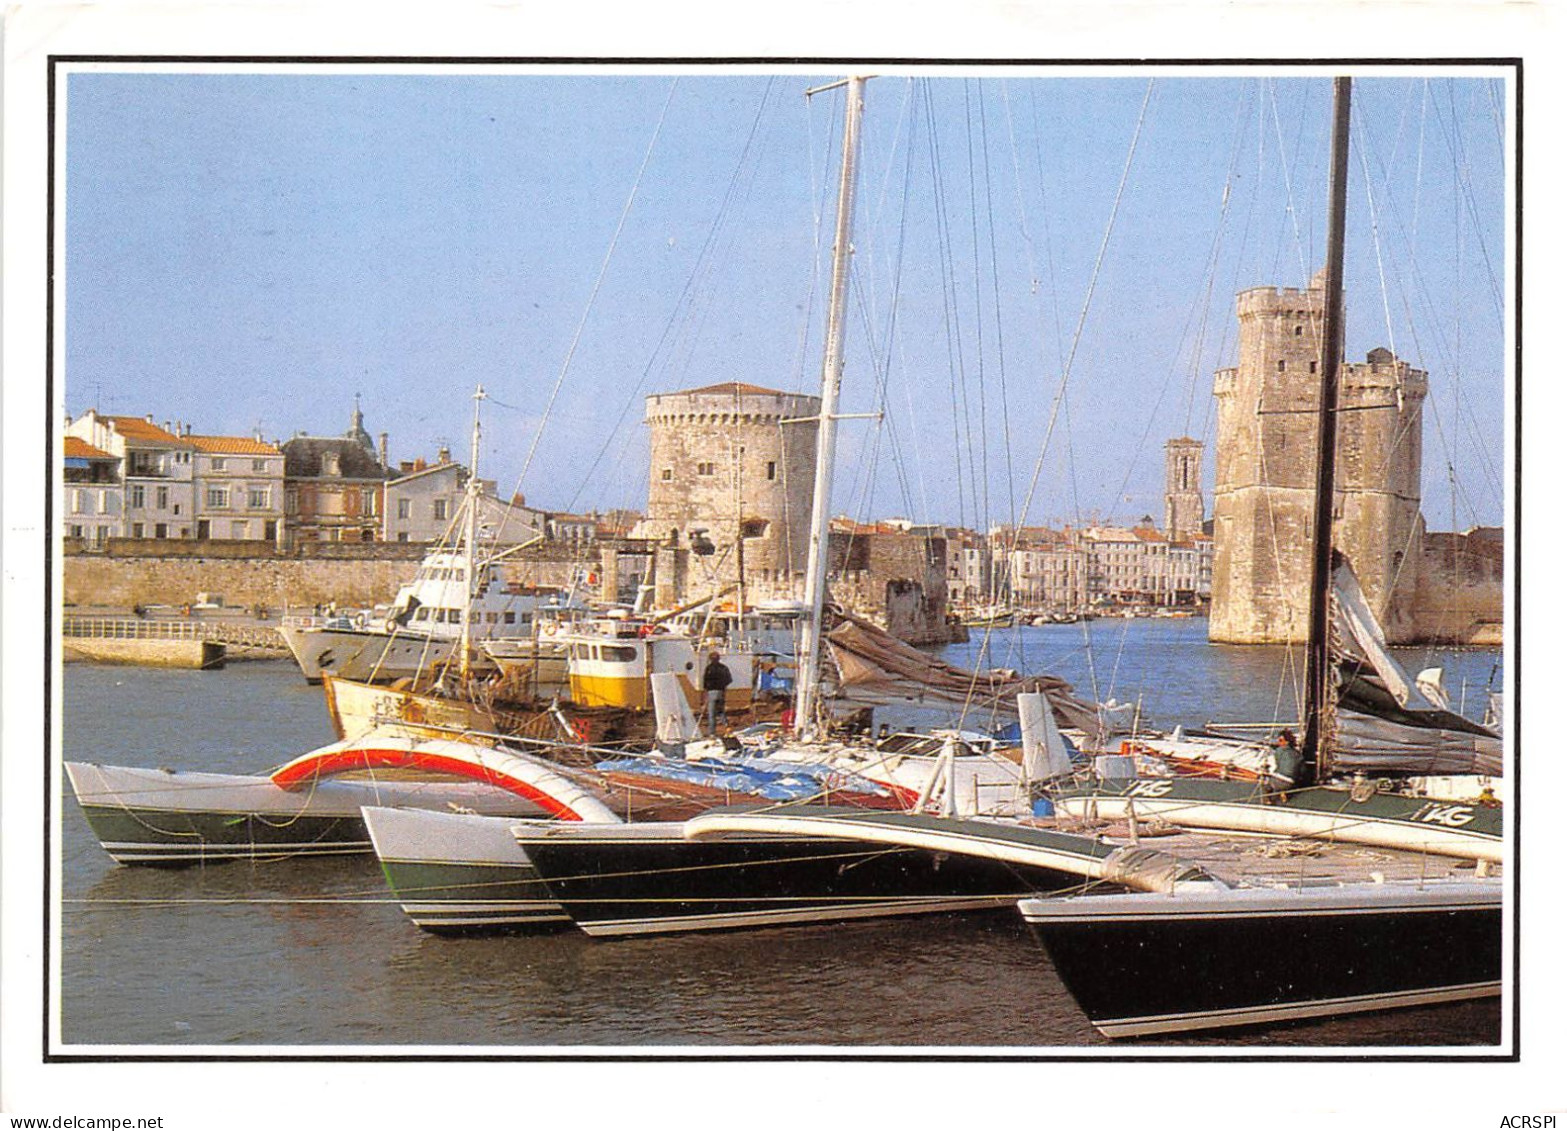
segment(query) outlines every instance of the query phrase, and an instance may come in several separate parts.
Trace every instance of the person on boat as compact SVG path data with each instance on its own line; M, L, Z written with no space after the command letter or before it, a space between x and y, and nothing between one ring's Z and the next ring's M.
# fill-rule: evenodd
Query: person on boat
M1286 791L1294 786L1298 781L1302 761L1295 734L1287 728L1281 731L1275 741L1273 778L1279 783L1280 792Z
M758 666L756 693L759 699L765 701L770 700L780 693L779 681L776 675L776 664L770 660L763 660Z
M716 734L717 721L721 718L727 726L727 714L725 704L725 693L733 678L729 668L721 661L719 652L715 651L709 653L708 662L703 672L702 685L706 701L707 730L709 735Z

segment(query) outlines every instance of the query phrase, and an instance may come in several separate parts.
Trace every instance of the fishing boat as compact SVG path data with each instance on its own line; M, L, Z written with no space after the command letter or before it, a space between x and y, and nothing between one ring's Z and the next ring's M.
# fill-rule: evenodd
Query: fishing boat
M1095 1025L1109 1036L1131 1036L1280 1021L1493 996L1501 993L1502 884L1489 865L1501 857L1501 810L1393 794L1368 778L1321 785L1333 765L1335 737L1352 763L1383 767L1413 731L1425 773L1455 758L1462 770L1501 769L1492 734L1400 689L1401 675L1375 658L1381 635L1348 584L1353 575L1331 545L1341 332L1350 79L1335 79L1325 319L1323 336L1306 707L1300 763L1280 767L1287 788L1179 777L1105 783L1060 798L1067 807L1118 805L1125 816L1156 812L1168 822L1404 847L1477 862L1473 879L1186 889L1159 901L1131 895L1093 895L1057 902L1032 898L1019 904L1067 987ZM1373 671L1335 667L1330 650L1331 590L1337 573L1340 617Z
M485 641L507 642L501 651L512 660L547 661L553 650L539 644L540 630L580 616L583 609L559 589L510 586L503 576L500 561L536 542L536 538L500 551L486 550L481 556L479 520L481 483L477 473L480 431L479 407L486 395L482 387L475 391L471 458L464 498L442 542L422 560L412 580L400 587L385 613L361 612L346 615L286 617L278 629L309 683L320 683L324 674L365 682L386 682L429 675L435 668L494 669L494 659L478 646Z

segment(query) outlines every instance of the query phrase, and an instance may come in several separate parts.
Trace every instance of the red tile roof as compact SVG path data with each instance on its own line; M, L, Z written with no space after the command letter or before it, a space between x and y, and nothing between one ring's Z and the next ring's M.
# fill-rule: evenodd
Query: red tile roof
M768 395L772 396L787 395L778 390L765 388L752 384L737 382L725 382L704 387L681 391L686 393L701 394L754 395Z
M178 444L182 442L179 437L148 421L143 418L131 416L105 416L99 418L111 424L119 435L128 439L147 440Z
M282 454L276 446L247 437L223 436L205 436L191 435L183 438L200 451L219 454L258 455L278 455Z
M64 454L66 458L110 459L119 458L93 446L75 436L64 436Z

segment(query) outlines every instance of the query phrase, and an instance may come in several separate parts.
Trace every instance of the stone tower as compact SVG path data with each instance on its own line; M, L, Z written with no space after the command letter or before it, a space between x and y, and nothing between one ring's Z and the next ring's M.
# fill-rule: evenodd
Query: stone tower
M1182 437L1169 440L1165 446L1166 455L1165 534L1170 541L1188 541L1201 532L1205 515L1201 486L1202 441Z
M1215 557L1209 635L1217 643L1296 643L1305 640L1308 621L1312 526L1324 295L1320 273L1308 290L1261 287L1242 292L1237 299L1240 333L1239 366L1217 372L1218 426L1214 512ZM1427 375L1377 348L1363 364L1344 364L1341 371L1333 542L1349 557L1390 641L1412 640L1415 632L1411 611L1424 526L1420 513L1421 425Z
M689 551L682 592L663 591L672 579L661 577L659 602L697 597L711 587L736 580L742 552L749 598L790 595L798 586L806 564L816 449L818 397L780 392L738 382L728 382L691 390L651 395L646 399L645 420L651 431L650 473L647 515L632 534Z

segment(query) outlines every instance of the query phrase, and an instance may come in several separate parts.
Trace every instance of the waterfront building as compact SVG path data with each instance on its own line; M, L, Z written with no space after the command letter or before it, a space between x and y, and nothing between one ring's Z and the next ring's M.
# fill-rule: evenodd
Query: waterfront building
M119 459L123 494L120 535L136 539L184 539L194 537L194 447L180 435L183 426L167 422L160 428L149 414L144 417L101 415L94 408L76 420L67 419L65 434Z
M381 506L383 485L392 475L385 465L385 435L379 453L365 428L357 400L349 431L341 437L314 437L301 433L279 445L284 456L284 507L287 538L292 542L373 542L379 540L382 525Z
M463 465L452 461L448 448L441 448L433 464L421 459L399 463L399 474L385 482L383 496L383 539L392 542L433 543L447 537L466 496L470 471ZM523 543L545 534L546 513L525 506L519 496L509 504L497 497L495 481L480 478L477 528L480 539L501 544Z
M282 450L255 437L193 435L187 432L183 438L194 450L194 508L195 538L261 542L275 547L283 540L285 460Z
M120 457L97 448L75 435L65 435L64 440L64 508L66 537L77 540L96 550L106 549L108 539L123 536L123 487L120 475Z

